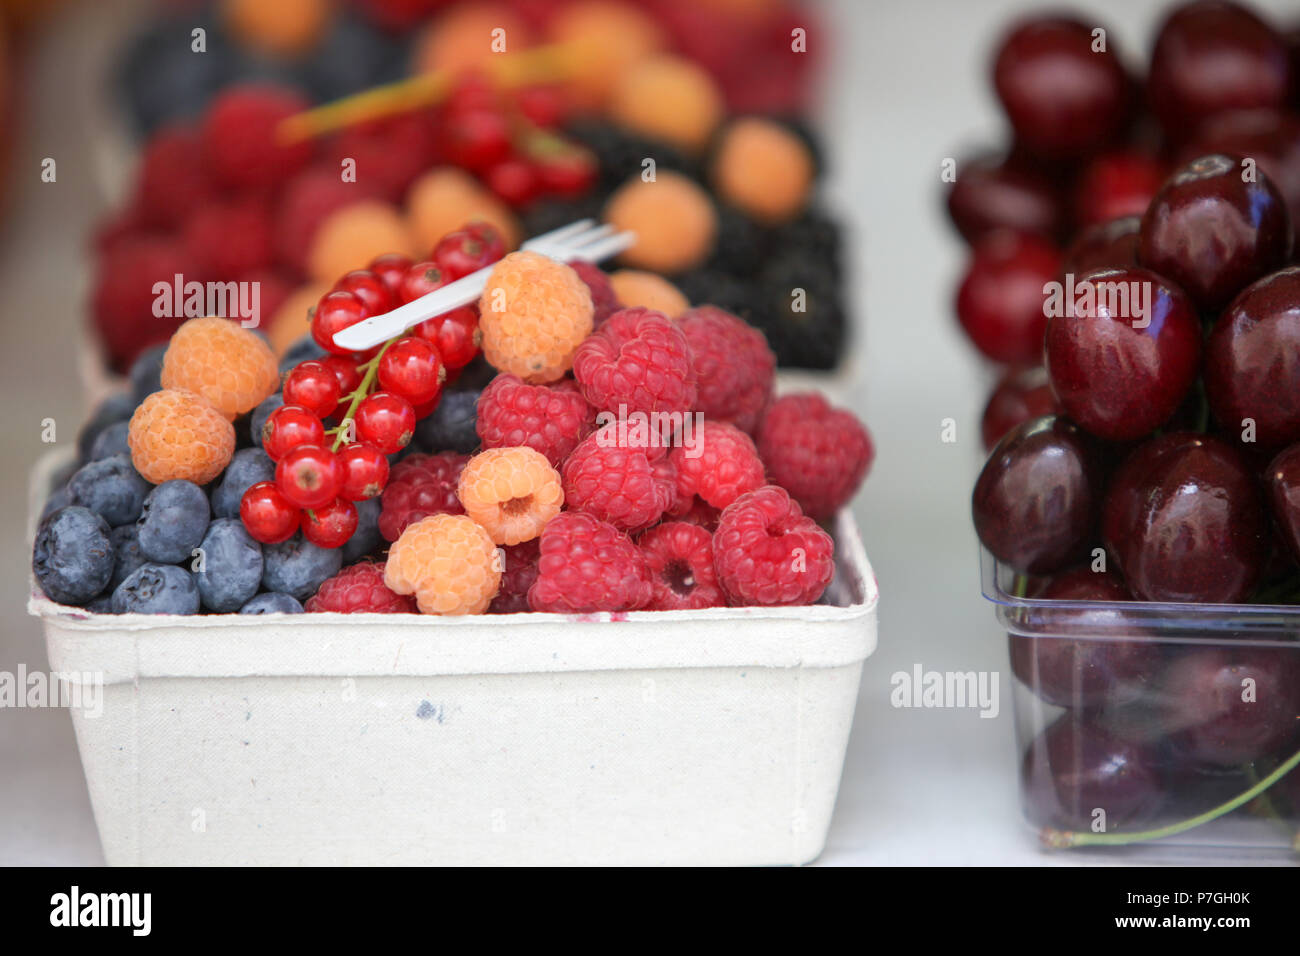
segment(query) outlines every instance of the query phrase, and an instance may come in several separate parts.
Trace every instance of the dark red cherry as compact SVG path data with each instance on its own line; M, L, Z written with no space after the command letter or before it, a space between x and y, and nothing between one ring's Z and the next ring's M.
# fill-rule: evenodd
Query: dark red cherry
M971 244L997 229L1008 229L1053 237L1063 232L1063 218L1060 200L1052 184L1025 164L1008 159L979 158L957 164L955 181L948 194L947 207L953 223L964 238Z
M1134 828L1153 819L1166 800L1152 753L1139 745L1114 738L1089 717L1067 711L1030 743L1022 762L1022 799L1027 817L1036 825L1071 830L1090 830L1100 823L1107 833Z
M1043 310L1044 285L1058 277L1061 261L1060 251L1049 241L1034 234L1000 231L988 235L974 245L966 273L958 289L956 308L959 320L974 344L983 354L995 361L1013 364L1034 365L1041 361L1046 317Z
M1082 558L1094 530L1098 496L1094 486L1097 471L1093 450L1079 428L1063 418L1049 416L1024 423L1006 435L996 446L983 467L972 495L972 514L977 535L986 548L1002 563L1027 574L1050 574Z
M1291 77L1286 41L1252 12L1239 4L1212 0L1180 5L1163 23L1155 41L1147 81L1148 100L1170 139L1177 141L1189 139L1197 133L1199 125L1218 113L1234 109L1285 107Z
M1277 188L1287 203L1294 231L1300 216L1300 119L1293 114L1266 109L1229 111L1211 118L1202 127L1196 143L1182 154L1187 160L1213 153L1222 153L1256 160L1258 167Z
M1088 227L1080 231L1065 252L1062 268L1063 273L1079 275L1103 268L1121 268L1137 264L1137 250L1140 221L1140 216L1128 216Z
M1105 153L1091 160L1081 173L1074 190L1074 205L1075 221L1081 226L1090 226L1129 216L1141 216L1163 183L1167 173L1164 163L1150 154L1132 150Z
M1094 38L1094 27L1067 18L1036 18L1020 24L1006 37L997 53L994 66L994 85L1020 143L1038 155L1054 158L1069 158L1089 154L1111 141L1120 130L1128 114L1130 86L1127 75L1112 46L1110 33Z
M1292 267L1273 274L1249 287L1230 304L1212 328L1206 342L1205 385L1211 411L1221 427L1240 442L1253 438L1254 447L1270 452L1300 440L1300 268Z
M1088 273L1076 278L1068 276L1059 299L1049 298L1051 310L1045 341L1046 364L1054 392L1066 415L1096 436L1117 442L1144 437L1169 420L1194 385L1200 366L1201 328L1193 305L1180 289L1146 269L1132 267Z
M1251 282L1286 265L1292 246L1292 230L1288 210L1280 193L1268 178L1256 169L1253 173L1239 160L1219 153L1195 160L1176 171L1157 194L1143 218L1139 242L1139 263L1179 284L1203 311L1215 313Z
M1051 635L1040 637L1013 635L1009 637L1012 672L1040 699L1060 706L1085 709L1129 703L1145 697L1158 673L1162 657L1158 644L1150 640L1123 640L1119 638L1144 636L1144 630L1123 607L1111 602L1132 602L1134 598L1117 575L1108 571L1094 571L1087 565L1058 574L1036 598L1054 601L1087 602L1089 606L1074 608L1036 608L1030 612L1033 632Z
M981 418L981 434L985 450L990 451L1005 434L1025 421L1056 413L1059 409L1044 367L1011 368L1001 379L990 396Z
M1150 440L1134 451L1113 475L1104 508L1102 529L1104 542L1133 593L1142 600L1176 602L1233 603L1244 600L1259 579L1267 554L1269 528L1253 474L1235 449L1215 437L1189 432L1171 432Z
M1174 750L1194 762L1221 767L1237 767L1267 756L1287 757L1300 742L1300 657L1293 649L1250 647L1182 648L1160 682L1158 697L1164 710L1163 719L1172 732Z
M1266 492L1275 522L1278 536L1285 542L1286 548L1294 560L1300 561L1300 444L1295 444L1282 451L1273 459L1265 475Z

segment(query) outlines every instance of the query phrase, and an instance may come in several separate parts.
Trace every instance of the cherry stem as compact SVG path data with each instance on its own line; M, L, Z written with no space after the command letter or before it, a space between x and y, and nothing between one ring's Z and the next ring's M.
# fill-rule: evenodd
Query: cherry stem
M1300 763L1300 752L1297 752L1249 789L1224 803L1195 817L1162 827L1131 833L1101 833L1068 831L1049 828L1043 830L1041 836L1043 842L1051 848L1060 849L1094 845L1121 845L1149 841L1182 833L1208 823L1248 803L1278 782ZM1293 845L1300 850L1300 834Z
M355 414L360 403L368 394L376 378L379 361L391 346L407 334L402 332L385 342L378 353L368 361L358 366L358 370L364 370L364 375L359 385L349 396L348 410L338 426L328 432L335 434L335 439L331 447L331 452L337 452L342 445L349 431L349 423L353 422Z

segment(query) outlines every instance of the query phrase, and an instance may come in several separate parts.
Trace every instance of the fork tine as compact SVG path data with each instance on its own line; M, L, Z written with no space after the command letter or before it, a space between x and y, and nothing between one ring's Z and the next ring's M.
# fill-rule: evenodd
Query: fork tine
M567 225L537 236L530 240L525 245L535 248L537 244L562 243L574 236L580 235L595 224L595 220L588 218Z
M582 249L595 243L614 233L616 229L613 225L605 224L575 237L570 241L565 243L566 247L572 249Z
M636 238L635 233L629 231L606 236L596 242L591 243L569 253L570 257L592 262L600 261L627 250L634 243Z

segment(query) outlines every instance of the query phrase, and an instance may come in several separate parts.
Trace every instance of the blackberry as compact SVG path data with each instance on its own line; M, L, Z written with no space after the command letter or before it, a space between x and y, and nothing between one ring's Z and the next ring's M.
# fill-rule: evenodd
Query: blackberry
M166 564L188 561L203 539L210 521L210 507L208 499L202 488L191 482L179 479L164 482L155 487L146 497L138 523L140 550L149 560Z
M479 438L476 429L476 406L480 390L452 391L445 394L433 412L418 423L415 433L416 442L425 452L453 451L468 455L478 448Z
M757 299L753 283L727 273L707 268L703 268L679 275L676 285L693 305L711 304L730 312L752 324L757 324L754 320Z
M136 472L129 455L122 454L90 462L76 472L68 484L71 504L87 508L101 515L111 527L134 522L140 517L144 503L152 490L150 484Z
M736 276L747 277L755 274L764 266L772 239L771 231L730 206L718 205L717 210L717 236L713 253L704 267Z
M819 262L830 271L837 281L843 278L842 230L839 224L827 214L817 209L809 209L796 219L773 230L769 258L773 259L781 257L802 258Z
M292 596L281 592L263 592L250 600L238 610L240 614L304 613L304 609L299 601Z
M599 164L598 192L603 198L630 178L642 175L644 160L654 158L656 171L669 170L680 172L695 179L700 179L700 170L697 163L677 148L664 142L643 137L611 124L592 121L580 121L569 126L568 135L591 150L597 157Z
M44 593L59 604L82 605L101 594L111 581L115 558L109 526L100 515L84 507L70 506L58 510L42 521L37 531L33 550L32 569Z
M599 219L602 211L603 199L595 195L576 200L543 200L533 204L522 213L522 223L525 235L530 237L554 230L570 223L586 218Z
M139 567L114 590L111 605L113 613L174 614L197 614L200 608L200 593L194 577L187 569L171 565L147 563Z
M264 564L261 546L250 536L238 518L220 518L211 524L200 546L203 553L202 565L195 575L201 602L208 610L220 613L231 613L237 611L257 594L263 574Z
M845 348L846 318L838 281L825 262L804 256L796 258L788 257L772 262L760 277L756 309L750 321L764 332L780 366L829 371L837 366ZM802 295L796 299L795 290L802 290Z

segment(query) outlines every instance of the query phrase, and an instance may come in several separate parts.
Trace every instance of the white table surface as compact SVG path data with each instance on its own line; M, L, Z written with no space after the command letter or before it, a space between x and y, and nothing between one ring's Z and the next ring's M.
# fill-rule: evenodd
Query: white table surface
M967 499L981 457L977 424L989 378L957 329L950 298L965 255L942 210L939 175L941 160L1005 138L985 74L992 40L1009 15L1027 5L999 0L835 0L825 5L835 21L836 68L827 86L832 176L828 193L853 228L854 300L862 329L852 361L853 380L835 392L866 417L878 444L878 460L856 507L882 592L879 649L866 665L844 777L822 865L1067 864L1122 863L1135 858L1042 853L1019 818L1005 641L980 593ZM95 55L103 40L66 26L48 35L31 56L27 80L36 104L26 115L0 251L0 390L0 423L9 465L0 472L0 581L9 611L0 621L0 670L47 667L38 625L23 613L29 556L23 536L26 468L40 453L39 420L51 415L69 441L84 414L72 354L84 306L81 231L103 204L74 115L89 100ZM0 710L0 864L102 864L69 716L58 710ZM1002 709L997 719L982 719L974 710L905 710L889 706L890 676L919 664L927 670L1002 671ZM1088 3L1124 50L1146 51L1161 3L1092 0ZM42 156L59 157L59 183L42 185L37 177ZM957 421L957 443L940 441L941 421ZM1261 862L1230 855L1195 862Z

